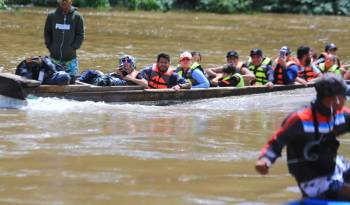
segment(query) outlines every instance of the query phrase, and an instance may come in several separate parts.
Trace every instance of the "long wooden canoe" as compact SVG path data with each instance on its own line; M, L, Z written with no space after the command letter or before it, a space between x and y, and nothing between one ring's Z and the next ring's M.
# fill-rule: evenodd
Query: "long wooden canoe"
M40 97L53 97L69 99L80 101L96 101L94 102L102 101L110 103L117 102L131 102L159 104L165 104L181 102L192 100L233 96L254 94L297 89L306 88L306 86L300 85L277 85L270 89L263 86L261 87L249 86L241 88L229 87L201 89L196 89L176 91L172 89L144 89L140 86L118 86L104 87L89 85L67 85L63 86L45 85L38 85L35 81L19 78L17 76L9 74L4 75L0 73L0 78L12 79L21 82L23 88L26 94L34 95ZM308 87L314 86L311 83Z

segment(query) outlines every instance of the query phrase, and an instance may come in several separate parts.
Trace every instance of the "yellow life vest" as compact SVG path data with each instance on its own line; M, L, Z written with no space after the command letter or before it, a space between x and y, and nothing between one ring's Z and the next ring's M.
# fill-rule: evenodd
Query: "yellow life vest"
M341 72L338 65L337 64L333 64L330 68L326 70L325 65L325 63L320 63L322 64L319 64L320 71L323 73L329 72L339 75L341 75Z
M253 72L256 78L256 84L259 85L265 85L268 81L267 76L266 69L269 64L270 66L272 62L270 58L266 57L265 57L259 67L254 66L251 62L248 65L248 69Z

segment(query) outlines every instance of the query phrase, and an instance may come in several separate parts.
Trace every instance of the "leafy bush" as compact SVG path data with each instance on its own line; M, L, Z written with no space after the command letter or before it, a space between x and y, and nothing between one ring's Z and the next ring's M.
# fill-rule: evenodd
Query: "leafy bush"
M5 3L5 0L0 0L0 10L6 9L7 7Z
M74 2L73 2L75 6L82 7L88 7L101 8L105 8L110 7L109 1L107 0L74 0Z
M172 1L160 0L125 0L127 1L123 1L122 5L129 9L134 10L139 10L137 9L146 10L159 10L163 11L168 10L172 7Z
M81 7L105 8L111 6L120 6L132 10L157 10L166 11L172 9L177 9L196 10L220 13L231 13L253 11L268 12L291 13L325 14L346 15L350 15L350 0L268 0L74 0L74 5ZM26 4L33 3L34 5L49 6L57 6L57 0L0 0L0 8L6 7L5 2L9 4Z
M257 10L270 12L293 13L300 13L321 14L329 14L350 15L350 2L347 0L320 0L316 1L312 0L254 0L253 4L252 6L253 10Z
M221 13L233 13L241 11L246 11L250 9L250 4L251 6L252 2L251 0L200 0L197 6L196 7L197 9L207 11Z

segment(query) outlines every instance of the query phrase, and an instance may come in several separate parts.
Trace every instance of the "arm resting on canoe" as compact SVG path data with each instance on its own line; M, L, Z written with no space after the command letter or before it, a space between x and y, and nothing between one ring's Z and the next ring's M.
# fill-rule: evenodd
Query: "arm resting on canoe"
M141 86L144 88L147 88L148 87L148 83L146 79L142 78L134 78L129 75L128 75L124 77L124 80L126 80Z

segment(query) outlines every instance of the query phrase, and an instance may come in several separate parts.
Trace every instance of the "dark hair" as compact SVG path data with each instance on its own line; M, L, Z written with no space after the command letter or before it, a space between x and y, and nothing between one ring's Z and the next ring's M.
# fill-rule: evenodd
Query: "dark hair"
M170 63L170 56L168 54L164 53L159 53L161 54L158 54L157 58L157 62L161 61L160 60L160 58L162 58L167 59Z
M199 59L202 60L202 56L200 52L194 51L192 52L191 53L192 56L197 55L201 58Z
M235 66L231 65L225 65L222 70L224 73L232 74L236 73L237 68Z
M261 57L263 56L263 51L259 48L255 48L251 50L250 53L251 58L252 56L257 55Z
M297 57L299 60L303 58L303 56L307 54L308 55L309 55L310 49L310 47L306 46L300 46L297 51Z
M340 75L338 75L331 73L325 73L320 79L316 81L315 86L315 87L317 94L317 98L320 99L327 96L332 96L341 95L345 96L347 92L347 85L346 83Z

